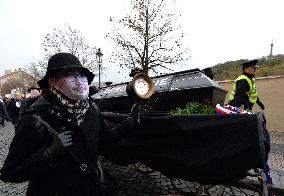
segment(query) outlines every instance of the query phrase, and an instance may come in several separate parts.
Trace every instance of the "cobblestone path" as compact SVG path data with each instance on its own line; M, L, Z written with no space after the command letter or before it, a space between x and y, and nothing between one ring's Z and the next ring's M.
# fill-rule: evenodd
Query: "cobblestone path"
M171 180L164 176L158 172L151 172L148 168L141 165L119 166L113 165L107 161L102 160L103 164L112 174L114 176L121 187L117 196L143 196L166 195L184 195L183 192L187 192L187 195L211 195L216 196L221 195L257 195L256 192L245 189L241 189L234 187L228 187L220 185L216 186L202 186L197 183L188 182L181 180ZM281 187L284 187L284 133L280 132L271 132L271 152L269 158L269 164L271 168L271 174L275 183ZM5 127L0 126L0 165L1 167L7 154L11 140L14 134L14 130L12 124L7 122ZM4 183L0 181L0 196L24 196L26 191L27 183L14 184L8 183ZM141 172L137 172L138 169ZM194 192L195 194L189 193ZM145 173L150 173L146 175Z

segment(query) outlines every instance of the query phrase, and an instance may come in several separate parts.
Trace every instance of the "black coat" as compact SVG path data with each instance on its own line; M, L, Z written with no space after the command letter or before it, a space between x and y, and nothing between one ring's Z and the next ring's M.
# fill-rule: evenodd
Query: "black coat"
M10 117L7 110L6 104L2 101L0 99L0 110L1 118L0 119L2 120L2 124L4 124L4 120L7 119L5 120L10 120Z
M14 126L15 125L18 123L19 119L20 107L17 107L16 104L17 101L13 99L10 99L12 100L8 103L7 108L9 114L12 122Z
M5 182L11 182L15 183L20 182L29 181L27 196L51 196L55 195L60 196L79 196L91 196L98 195L98 189L94 182L83 172L79 169L78 165L66 150L58 159L53 161L49 160L45 153L52 141L52 134L47 129L43 128L38 124L36 118L32 115L39 115L42 119L50 124L54 130L58 130L63 127L66 127L73 132L72 138L73 142L71 149L79 158L81 162L87 164L90 172L95 176L97 171L97 159L100 142L110 145L121 137L134 127L132 120L126 120L118 126L113 126L102 118L100 112L95 104L93 99L90 99L90 107L83 122L79 127L71 115L60 108L52 93L48 92L44 97L40 97L30 110L21 116L22 118L17 126L15 135L10 146L9 152L1 170L1 180Z

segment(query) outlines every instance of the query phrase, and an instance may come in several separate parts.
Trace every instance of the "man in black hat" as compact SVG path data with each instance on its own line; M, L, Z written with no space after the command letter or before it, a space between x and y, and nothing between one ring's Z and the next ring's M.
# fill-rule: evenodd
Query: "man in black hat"
M97 164L97 160L99 148L103 145L112 143L118 140L127 134L131 133L135 127L136 110L134 105L128 118L124 120L119 126L113 126L102 118L101 114L93 99L89 95L89 86L95 75L82 66L78 59L74 55L67 53L57 53L49 59L46 75L37 83L41 89L46 89L45 94L36 101L27 112L23 113L10 147L9 152L2 168L0 179L5 182L20 182L29 181L29 185L27 191L27 196L90 196L103 195L103 191L100 187L100 175Z
M20 114L28 110L33 103L35 103L40 95L40 88L36 86L33 86L29 88L28 91L30 93L30 97L26 98L27 99L22 100L20 107Z
M255 78L255 74L258 60L251 60L253 61L249 61L242 64L242 68L243 72L235 81L233 87L229 100L229 104L236 107L242 107L243 105L244 109L247 109L252 110L253 104L257 103L263 111L265 109L264 105L260 100L258 96L256 87Z

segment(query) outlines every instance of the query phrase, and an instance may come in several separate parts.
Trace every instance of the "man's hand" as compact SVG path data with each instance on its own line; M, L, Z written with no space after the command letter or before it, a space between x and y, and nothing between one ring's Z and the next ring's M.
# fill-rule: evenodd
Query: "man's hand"
M70 131L65 131L61 133L60 133L57 135L58 139L60 142L60 143L64 148L72 145L72 132Z
M66 129L66 127L64 127L59 131L60 133L56 135L53 135L53 139L51 144L48 149L48 152L51 156L60 154L64 149L64 148L68 147L72 145L72 132Z
M256 103L259 105L262 110L266 109L265 108L264 104L261 102L259 98L258 97Z
M263 111L265 108L264 104L263 103L259 101L258 104Z

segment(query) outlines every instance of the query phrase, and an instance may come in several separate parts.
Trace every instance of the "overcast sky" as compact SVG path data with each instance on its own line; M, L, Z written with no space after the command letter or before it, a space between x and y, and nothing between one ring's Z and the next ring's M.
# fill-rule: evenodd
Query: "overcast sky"
M284 54L284 27L283 22L284 16L282 0L181 0L176 0L177 10L183 15L180 19L183 31L186 35L185 44L190 50L190 59L187 66L179 67L175 70L199 68L201 69L231 60L260 58L269 54L271 41L273 40L274 44L273 54ZM110 31L111 27L109 20L110 16L119 18L124 15L130 7L130 0L80 0L76 1L70 0L0 0L0 75L4 75L4 70L18 68L33 61L41 56L41 49L40 45L43 41L45 34L52 32L52 28L62 28L66 22L73 28L80 30L82 34L86 37L90 45L102 48L104 54L104 58L108 58L111 47L103 37ZM110 69L110 73L105 76L105 80L113 80L114 76L118 81L125 76L121 75L115 75Z

